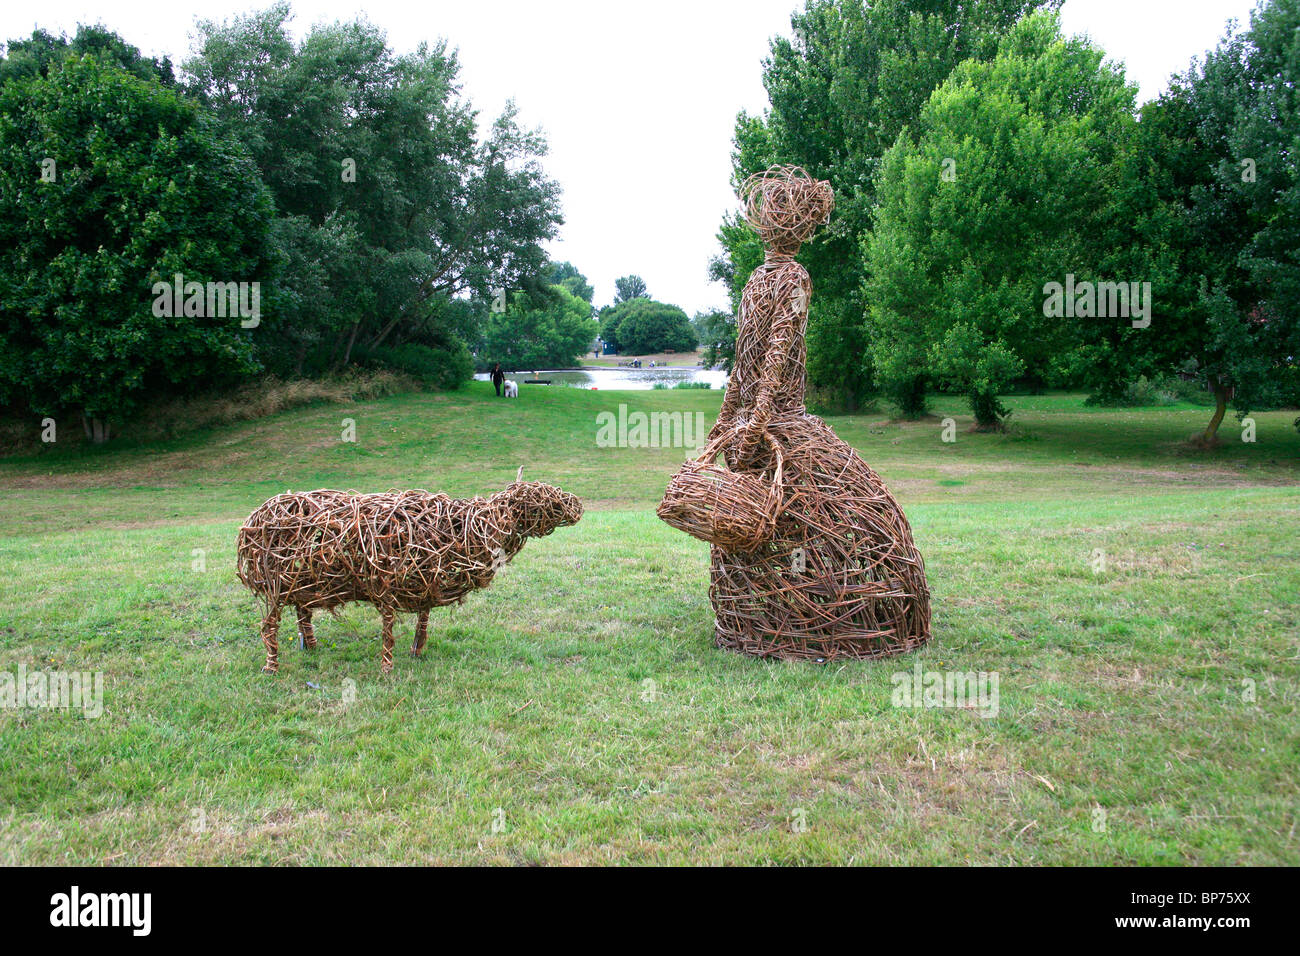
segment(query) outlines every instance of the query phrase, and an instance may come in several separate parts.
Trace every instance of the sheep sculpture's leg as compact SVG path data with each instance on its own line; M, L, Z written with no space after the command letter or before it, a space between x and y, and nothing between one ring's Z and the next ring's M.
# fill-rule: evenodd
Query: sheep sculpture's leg
M428 610L420 610L417 614L417 619L414 642L411 651L411 656L419 656L422 652L425 646L427 638Z
M299 605L297 609L298 627L300 636L301 646L307 649L315 648L317 643L312 623L312 611Z
M277 639L281 610L280 605L276 604L269 608L262 624L262 636L266 650L266 663L262 669L263 673L274 674L278 672L278 644Z
M391 672L393 668L393 655L394 641L393 626L395 614L393 609L389 607L381 607L380 611L382 619L382 635L381 672L386 674Z

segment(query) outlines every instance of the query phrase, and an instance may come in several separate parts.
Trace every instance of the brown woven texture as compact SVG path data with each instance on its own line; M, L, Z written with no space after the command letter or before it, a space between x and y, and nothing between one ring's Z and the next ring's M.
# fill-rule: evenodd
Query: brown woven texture
M702 540L732 551L751 551L771 540L775 531L775 523L783 504L783 454L779 446L773 448L776 464L770 479L732 471L713 462L730 435L716 436L698 459L686 462L670 483L658 510L659 517L674 527Z
M904 513L876 473L818 417L807 414L805 403L806 356L805 337L811 284L806 270L793 259L801 243L828 219L834 205L831 187L796 167L776 166L747 180L740 190L748 218L762 239L768 254L742 290L735 363L719 416L702 457L686 463L670 484L658 513L668 523L711 543L711 597L716 617L715 640L719 646L755 655L797 659L873 658L908 651L923 644L930 636L930 602L923 561ZM727 468L712 462L721 453Z
M517 480L492 496L461 499L420 490L370 494L325 490L277 495L256 509L240 528L237 540L237 572L241 582L263 598L267 608L262 628L268 674L278 670L278 625L282 607L295 605L304 646L316 646L310 617L315 610L332 610L351 601L369 601L381 612L382 626L381 670L392 670L393 618L398 611L418 614L413 655L421 654L426 640L429 609L461 602L469 592L488 585L498 570L518 553L528 538L545 536L558 527L576 524L584 512L578 497L547 484Z

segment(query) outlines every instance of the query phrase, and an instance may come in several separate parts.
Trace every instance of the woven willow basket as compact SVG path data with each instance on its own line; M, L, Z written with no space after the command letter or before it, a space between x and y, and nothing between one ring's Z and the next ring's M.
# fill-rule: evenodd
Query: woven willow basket
M783 455L778 444L772 443L777 460L771 479L732 471L714 461L723 443L733 435L726 433L714 439L699 458L687 461L670 482L657 511L658 516L670 526L730 552L752 552L772 540L783 499Z

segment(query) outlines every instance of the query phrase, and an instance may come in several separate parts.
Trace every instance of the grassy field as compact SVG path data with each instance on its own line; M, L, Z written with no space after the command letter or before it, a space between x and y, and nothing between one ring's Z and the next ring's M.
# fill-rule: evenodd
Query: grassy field
M1205 408L1087 409L1076 394L1013 399L1016 426L1006 435L973 434L959 400L939 399L934 419L902 425L875 415L828 420L887 480L910 516L933 586L934 640L922 653L892 660L827 666L756 661L712 648L706 546L659 523L652 509L686 450L596 447L597 414L618 408L716 413L721 394L705 391L599 392L538 388L509 403L478 382L459 394L403 395L361 404L317 406L178 438L97 448L53 446L0 464L0 668L103 672L103 713L0 709L0 863L1187 863L1296 864L1300 737L1300 442L1288 413L1258 413L1255 444L1225 425L1226 445L1213 454L1187 452L1182 440L1205 424ZM581 523L529 544L489 589L434 617L426 655L379 676L378 615L366 605L318 621L319 648L301 652L284 627L281 674L263 677L256 601L233 576L234 536L241 519L266 497L287 489L424 487L471 495L500 488L522 463L526 474L582 495L589 510ZM999 712L893 707L891 675L923 669L998 674ZM957 419L956 442L940 441L945 415ZM340 441L345 418L355 422L356 442ZM399 626L399 651L413 629L409 616Z
M613 367L633 359L640 359L647 368L653 360L657 366L697 367L702 360L702 351L690 352L658 353L642 355L626 355L616 354L595 356L588 355L579 360L583 366Z

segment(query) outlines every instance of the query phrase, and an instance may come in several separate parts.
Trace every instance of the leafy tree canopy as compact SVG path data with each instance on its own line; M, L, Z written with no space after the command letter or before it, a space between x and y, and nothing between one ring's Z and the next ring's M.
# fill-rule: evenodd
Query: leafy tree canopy
M552 265L546 279L552 284L562 286L574 295L590 303L594 300L594 289L588 282L585 276L572 264L568 262L560 262Z
M155 78L143 79L103 58L87 55L64 60L60 67L11 78L0 89L0 244L8 254L0 278L0 403L23 402L39 414L77 409L96 424L95 437L106 436L101 423L121 420L151 387L190 392L256 370L255 328L243 328L241 315L220 316L206 294L197 311L172 300L160 308L155 283L171 284L178 273L189 283L266 281L270 264L268 231L274 208L248 155L195 104Z
M1167 364L1184 360L1214 392L1217 408L1201 439L1212 445L1229 403L1242 415L1263 403L1295 402L1300 393L1300 202L1300 0L1269 0L1253 12L1247 31L1230 30L1218 47L1175 79L1166 93L1143 109L1141 129L1150 174L1164 203L1150 233L1149 243L1162 252L1169 273L1177 278L1167 291L1168 308L1177 318L1166 341L1143 343Z
M1134 328L1129 317L1098 318L1099 307L1077 317L1045 314L1045 289L1050 282L1114 280L1126 283L1151 277L1145 256L1131 254L1138 237L1133 221L1153 204L1129 158L1136 131L1133 89L1086 39L1062 37L1056 14L1040 13L1025 18L1009 32L993 60L968 59L938 88L920 113L915 132L907 129L884 156L876 185L878 204L874 229L865 239L867 326L877 376L906 412L919 413L921 388L928 377L969 394L979 425L994 427L1004 411L995 395L1022 373L1040 381L1059 381L1073 365L1074 352L1097 339L1107 323L1126 339L1151 330Z
M794 163L833 184L837 210L829 228L806 244L799 260L808 268L814 288L808 327L809 382L837 403L853 407L872 387L871 366L862 327L865 262L859 242L871 227L876 172L882 156L906 126L913 124L934 89L965 59L992 59L1001 36L1024 15L1038 8L1057 9L1061 0L811 0L791 18L792 36L774 38L762 74L771 107L759 118L742 112L736 120L732 159L734 184L774 163ZM741 289L762 256L756 235L733 213L724 219L718 237L723 251L711 264L711 275L729 284L735 306Z
M697 344L696 334L686 313L677 306L659 302L643 296L638 296L619 303L605 314L601 337L612 343L619 352L631 355L645 355L668 351L693 351Z
M576 364L579 357L589 350L597 332L597 322L592 318L590 304L561 285L554 285L538 295L520 291L511 297L505 310L499 313L488 312L479 354L481 363L490 366L498 361L507 370L567 367Z
M174 85L175 77L170 59L149 58L101 24L89 25L82 24L71 42L64 36L56 36L37 28L28 39L11 40L6 45L5 55L0 57L0 85L14 78L48 77L50 70L59 68L66 59L92 55L144 80L157 80L166 85Z
M614 301L616 305L637 298L648 298L648 293L646 285L642 278L636 275L628 275L615 280L616 294Z
M734 315L728 312L716 310L698 313L690 320L698 341L702 347L704 364L708 367L720 366L729 373L734 365L736 335L736 321Z
M288 285L295 296L316 298L325 311L283 325L281 351L298 354L324 340L338 364L346 362L354 342L370 347L412 340L447 313L447 303L462 295L490 296L498 289L517 289L538 277L547 265L541 242L555 236L560 221L558 186L540 168L547 144L539 134L519 128L513 104L480 136L473 109L460 96L458 59L442 42L402 56L392 52L381 29L363 21L315 26L300 43L289 36L289 5L280 3L265 11L223 23L200 22L197 54L185 63L188 89L219 116L234 138L247 144L282 216L300 219L277 234L286 257L308 260L324 245L348 250L324 271L294 276Z

